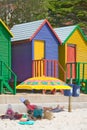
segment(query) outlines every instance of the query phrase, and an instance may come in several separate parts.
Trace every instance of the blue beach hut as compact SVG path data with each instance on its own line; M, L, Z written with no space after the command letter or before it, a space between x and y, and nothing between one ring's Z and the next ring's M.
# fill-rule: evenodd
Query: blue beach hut
M61 42L58 36L52 28L49 22L45 19L46 20L40 20L26 23L14 25L11 29L11 31L14 35L14 38L11 39L12 45L12 67L13 71L17 74L18 78L18 82L21 82L30 77L37 76L41 76L43 75L57 77L58 75L58 66L57 68L58 62L58 45L62 43Z

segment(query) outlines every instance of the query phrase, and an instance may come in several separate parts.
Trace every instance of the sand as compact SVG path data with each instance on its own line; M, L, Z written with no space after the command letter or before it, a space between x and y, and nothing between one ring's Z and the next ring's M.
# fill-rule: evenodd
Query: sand
M60 106L64 105L64 111L56 113L54 113L54 118L52 120L44 119L35 121L34 125L21 125L17 122L19 122L19 120L0 119L0 130L34 130L87 130L87 95L84 95L82 94L77 98L78 97L74 98L72 96L72 111L70 112L68 112L68 101L67 97L65 97L61 95L58 94L52 95L31 94L23 93L25 94L8 95L0 95L0 115L4 114L7 108L7 106L10 102L11 103L14 111L18 111L20 113L25 113L26 111L26 107L19 101L20 97L25 97L31 101L33 103L38 104L36 105L47 106L54 106L58 104L62 105Z
M30 130L28 129L35 130L87 130L87 109L85 108L82 108L78 109L73 109L72 112L68 112L66 108L64 111L56 113L54 113L54 118L50 120L46 119L43 119L35 121L34 125L22 125L18 124L19 120L15 120L3 119L4 120L0 119L0 130Z

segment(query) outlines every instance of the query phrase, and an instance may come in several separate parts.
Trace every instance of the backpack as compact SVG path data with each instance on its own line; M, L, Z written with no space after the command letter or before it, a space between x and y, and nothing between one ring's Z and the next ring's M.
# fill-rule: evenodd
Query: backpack
M41 119L43 115L43 109L37 109L39 108L35 109L34 108L33 115L36 119L37 118Z

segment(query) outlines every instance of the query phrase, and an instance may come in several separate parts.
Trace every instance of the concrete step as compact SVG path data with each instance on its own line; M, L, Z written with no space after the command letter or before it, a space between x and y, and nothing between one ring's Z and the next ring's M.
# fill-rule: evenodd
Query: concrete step
M62 95L64 94L59 93L53 94L55 95L49 94L42 94L36 93L38 94L32 93L34 94L30 93L18 93L15 95L8 95L4 94L0 95L0 104L16 103L20 103L20 98L23 97L29 100L33 103L52 103L56 102L54 103L63 102L67 102L69 97L67 96ZM80 94L80 96L78 97L72 97L72 102L87 102L87 94Z
M34 104L41 106L54 106L54 107L59 104L62 106L64 106L67 110L68 112L69 102L69 97L63 95L59 93L54 94L56 95L46 94L41 94L37 93L37 94L32 93L34 94L30 93L18 93L15 95L8 95L4 94L0 95L0 114L6 113L5 112L7 108L8 104L12 104L12 105L14 109L14 111L16 111L22 113L26 112L26 108L24 104L22 102L21 104L20 98L23 97L29 100L30 100L31 103ZM72 109L83 108L87 108L87 95L85 94L80 94L80 96L78 97L71 97L71 105Z

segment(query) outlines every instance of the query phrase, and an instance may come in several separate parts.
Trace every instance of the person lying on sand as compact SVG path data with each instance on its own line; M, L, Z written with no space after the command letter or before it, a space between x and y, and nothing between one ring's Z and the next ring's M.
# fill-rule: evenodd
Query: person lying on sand
M27 110L34 111L36 109L41 109L39 108L43 109L43 111L49 110L50 111L58 110L59 109L63 110L64 109L64 105L63 107L60 107L58 104L55 108L51 107L42 107L32 104L31 104L29 100L25 99L25 101L23 102L27 108Z
M57 112L64 109L64 107L60 107L58 104L55 108L51 107L44 107L33 104L32 105L28 99L20 98L21 102L24 103L24 104L27 108L27 112L32 119L34 117L39 119L43 118L44 113L47 111L51 112L55 112L56 111Z

